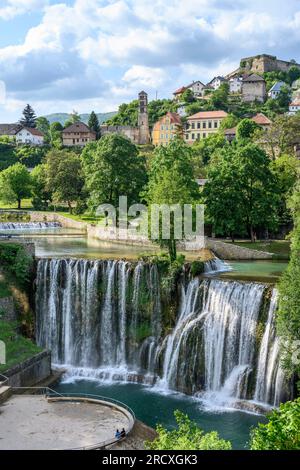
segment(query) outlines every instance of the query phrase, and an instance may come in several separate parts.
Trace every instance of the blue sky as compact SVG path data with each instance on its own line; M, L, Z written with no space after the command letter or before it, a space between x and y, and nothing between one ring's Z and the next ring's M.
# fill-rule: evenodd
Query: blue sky
M283 5L281 0L184 0L0 0L0 122L12 122L18 120L25 103L30 102L38 115L56 112L70 112L74 109L80 113L92 111L103 112L117 109L118 105L134 98L141 89L145 89L152 100L157 92L159 97L170 97L175 89L197 78L207 83L214 75L228 73L237 67L241 57L263 53L270 53L287 60L295 59L300 63L300 0L289 0Z

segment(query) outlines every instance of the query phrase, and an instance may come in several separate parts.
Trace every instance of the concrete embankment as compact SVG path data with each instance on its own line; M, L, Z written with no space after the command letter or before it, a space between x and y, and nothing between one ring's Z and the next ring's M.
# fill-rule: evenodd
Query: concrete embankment
M39 222L43 221L54 222L60 222L63 227L78 229L86 232L88 237L108 242L132 245L138 245L142 247L151 247L156 246L146 237L136 233L131 233L126 230L119 230L109 227L104 227L77 221L53 212L38 212L30 211L30 222ZM199 237L199 241L186 241L179 244L180 249L191 251L198 251L204 248L211 250L220 258L226 260L265 260L274 258L272 253L241 247L236 245L205 237L203 242L203 238Z
M33 386L47 378L51 375L51 351L43 351L39 353L9 369L3 372L3 375L8 378L8 386L15 387L28 387Z

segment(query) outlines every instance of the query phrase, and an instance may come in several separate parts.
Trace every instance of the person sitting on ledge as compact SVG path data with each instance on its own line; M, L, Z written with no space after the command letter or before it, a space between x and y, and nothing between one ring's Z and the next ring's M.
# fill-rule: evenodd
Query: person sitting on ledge
M125 429L123 428L120 434L121 438L124 438L126 435Z
M115 438L119 439L121 436L121 434L117 428L115 435Z

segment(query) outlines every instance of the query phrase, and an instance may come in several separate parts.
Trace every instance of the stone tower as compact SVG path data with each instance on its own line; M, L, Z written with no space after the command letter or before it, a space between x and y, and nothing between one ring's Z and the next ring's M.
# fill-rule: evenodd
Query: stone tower
M150 143L149 121L148 120L148 96L146 92L142 91L138 94L139 100L139 107L138 118L139 140L139 144L146 144Z

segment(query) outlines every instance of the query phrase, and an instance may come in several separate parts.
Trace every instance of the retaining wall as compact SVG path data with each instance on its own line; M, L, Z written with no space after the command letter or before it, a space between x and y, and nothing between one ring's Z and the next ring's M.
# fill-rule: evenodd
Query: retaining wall
M39 353L17 365L3 372L3 373L9 380L7 385L14 387L28 387L33 386L39 382L50 376L51 372L51 352L46 350Z

